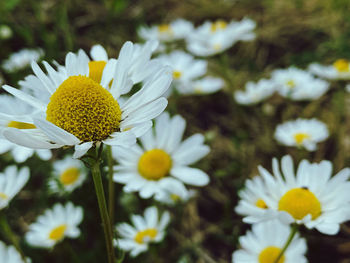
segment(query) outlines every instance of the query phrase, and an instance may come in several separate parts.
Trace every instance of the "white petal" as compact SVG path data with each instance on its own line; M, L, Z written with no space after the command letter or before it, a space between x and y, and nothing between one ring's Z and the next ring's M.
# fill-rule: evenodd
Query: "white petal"
M76 159L81 157L92 147L93 143L94 142L86 142L84 143L83 143L79 145L75 145L75 150L73 155L73 159L74 158Z
M196 186L204 186L208 184L209 182L209 176L205 173L199 169L195 168L185 167L175 167L171 169L170 174L179 179L185 183L188 184Z

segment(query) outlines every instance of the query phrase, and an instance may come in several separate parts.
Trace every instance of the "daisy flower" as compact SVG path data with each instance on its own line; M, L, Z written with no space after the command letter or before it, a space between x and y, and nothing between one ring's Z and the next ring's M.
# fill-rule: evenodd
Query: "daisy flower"
M186 37L187 48L191 53L197 56L211 56L222 52L228 49L232 46L239 41L249 41L255 38L255 34L253 31L256 25L254 21L245 17L244 19L238 22L236 21L232 21L228 23L222 20L218 20L214 22L210 22L208 21L196 29L190 34Z
M163 42L168 42L183 39L189 34L193 31L193 24L187 20L181 19L177 19L172 22L168 24L164 24L154 25L150 27L144 26L140 27L138 31L138 35L145 40L157 40Z
M160 191L156 193L155 197L155 201L156 200L162 203L170 205L174 205L180 202L186 202L195 195L196 191L192 190L188 190L181 182L177 181L164 181L160 182Z
M52 193L69 193L78 187L81 186L86 178L87 173L83 164L78 160L72 158L72 156L66 156L63 160L55 161L53 164L54 171L53 173L53 177L49 179L48 185Z
M349 60L345 59L338 59L331 65L329 65L325 66L317 63L313 63L309 65L308 70L312 73L322 78L328 79L331 80L349 80L350 78L350 64Z
M275 70L272 74L271 80L276 83L276 89L281 96L289 98L293 100L315 100L319 98L328 91L329 87L329 83L323 80L313 77L309 72L292 67L291 68Z
M131 90L133 83L129 76L130 57L133 53L133 46L132 42L126 42L121 49L118 60L110 60L103 67L89 67L89 59L84 52L80 52L76 55L70 52L66 57L65 72L61 73L57 72L47 63L43 63L47 72L46 75L34 61L32 67L36 77L51 95L49 100L25 92L6 85L2 87L8 92L34 107L39 113L32 117L35 129L22 130L10 128L6 128L3 132L5 138L17 144L35 149L45 149L60 148L64 146L75 146L74 158L80 158L95 144L101 142L110 145L120 145L129 146L136 143L136 138L145 133L152 125L152 119L159 115L165 108L168 100L160 96L167 90L170 85L172 78L168 68L162 67L150 78L146 81L141 89L132 96L121 106L118 102L120 96L127 93ZM95 81L100 73L102 74L100 83ZM32 90L37 88L33 85Z
M0 262L7 263L30 263L31 261L31 260L27 258L24 261L22 258L19 252L12 246L6 246L6 244L0 241Z
M245 236L240 236L239 241L241 248L233 253L232 258L232 263L274 263L282 250L289 236L291 231L290 227L277 221L270 221L252 225L252 231L248 231ZM304 254L307 252L307 247L305 239L296 234L291 243L278 262L279 263L306 263L308 262Z
M131 218L133 225L130 225L126 223L122 223L117 226L116 229L119 234L121 238L115 241L115 244L123 250L130 251L130 256L135 257L139 254L147 250L150 243L158 243L164 239L165 230L170 220L170 215L168 212L164 212L159 219L157 207L148 207L144 212L144 216L138 215L132 215Z
M274 82L270 80L264 79L262 79L255 83L253 82L247 82L245 86L245 90L243 91L237 91L234 93L234 97L237 103L245 105L255 104L260 102L269 97L276 91L276 86Z
M120 147L114 147L113 152L115 159L120 163L115 168L114 181L120 183L125 184L124 191L129 192L134 192L138 191L142 198L149 198L161 190L161 184L165 181L171 183L175 181L180 181L186 184L197 186L204 186L209 183L209 179L208 175L199 169L187 167L207 155L209 151L209 147L203 144L204 140L204 136L200 134L196 134L181 142L182 137L186 126L185 120L179 115L170 118L168 113L164 113L156 120L155 127L155 135L151 129L145 135L140 138L143 147L136 145L130 148Z
M191 94L198 94L196 95L205 94L209 94L214 93L218 91L223 88L224 84L224 82L222 79L208 76L203 78L195 80L189 82L184 85L178 86L177 89L180 94L186 94L184 95Z
M35 154L42 160L49 160L52 156L51 151L46 149L33 149L21 146L11 142L1 137L1 133L5 128L9 127L21 130L34 129L35 127L31 119L27 114L33 112L33 108L27 104L23 104L22 101L14 97L8 95L2 94L0 97L0 142L1 146L0 150L0 154L3 154L7 152L10 152L16 162L19 163L25 162L26 160Z
M42 49L38 48L36 49L23 49L15 53L11 54L9 58L2 63L2 68L6 71L10 73L12 73L23 69L27 67L31 64L32 61L37 61L44 55L44 51Z
M277 141L283 145L289 146L302 147L309 151L315 151L317 148L316 144L327 139L329 135L327 127L324 123L315 119L306 119L298 118L298 119L286 122L277 126L275 132L274 136Z
M70 202L64 206L60 204L55 204L53 208L44 212L44 214L39 216L36 222L31 224L29 227L29 231L25 234L25 238L28 244L35 247L51 248L61 241L66 237L72 238L76 238L80 235L80 231L78 226L81 222L83 218L83 211L81 207L76 207Z
M348 180L350 176L350 168L345 168L332 177L332 163L325 160L319 163L311 163L306 160L302 160L295 174L291 156L284 156L281 162L283 177L280 171L277 159L273 159L273 174L270 174L264 167L259 166L259 172L262 177L264 182L267 187L267 191L263 192L260 197L266 205L265 213L246 213L249 217L249 223L255 223L273 218L277 218L287 224L295 223L300 224L304 224L308 229L316 228L319 232L330 235L338 234L340 224L348 220L350 215L350 209L348 205L350 198L348 194L350 190L350 183Z
M16 166L9 166L1 173L0 174L0 209L2 209L6 207L15 195L17 195L27 182L29 178L29 171L28 167L24 167L18 170Z

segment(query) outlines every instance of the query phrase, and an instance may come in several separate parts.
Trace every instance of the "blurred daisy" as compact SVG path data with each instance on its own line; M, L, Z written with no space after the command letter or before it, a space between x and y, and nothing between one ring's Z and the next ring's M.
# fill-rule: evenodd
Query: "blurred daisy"
M12 73L18 71L27 67L31 64L32 61L37 61L44 55L44 51L42 49L38 48L36 49L23 49L15 53L11 54L9 58L2 63L2 68L6 71L10 73Z
M280 143L287 146L303 147L309 151L315 151L317 148L316 144L327 139L329 135L327 127L324 123L315 119L306 119L298 118L298 119L279 124L276 128L274 138Z
M240 236L239 241L241 248L233 253L232 258L232 263L274 263L281 252L291 232L290 227L277 221L270 221L252 225L252 231L248 231L245 236ZM305 256L307 249L305 238L300 238L297 233L291 243L278 262L279 263L306 263L308 262Z
M8 26L4 24L3 24L1 25L0 26L0 39L9 39L12 35L13 34L11 28Z
M315 100L319 98L328 91L329 87L329 83L323 80L313 77L309 72L292 67L291 68L275 70L272 74L271 80L276 83L276 89L281 96L289 98L293 100Z
M72 158L72 156L66 156L63 160L55 161L53 164L54 172L53 170L53 175L48 182L48 185L52 193L69 193L78 187L82 185L82 184L86 178L86 173L85 168L81 161Z
M168 42L176 40L183 39L190 34L193 30L193 24L186 20L182 19L178 19L168 24L164 24L154 25L150 27L144 26L139 28L138 34L142 39L147 40L158 40L162 42Z
M83 218L83 211L81 207L76 207L70 202L64 206L60 204L55 204L53 208L44 212L44 214L39 216L36 222L31 224L29 227L29 231L25 234L25 238L28 244L35 247L51 248L61 241L66 237L72 238L76 238L80 235L80 231L78 226L81 222Z
M276 91L276 86L274 82L270 80L264 79L262 79L255 83L254 82L250 82L246 83L245 87L245 91L237 91L234 93L234 97L237 103L245 105L255 104L260 102L269 97Z
M350 64L349 60L345 59L338 59L331 65L325 66L320 64L314 63L310 64L308 68L309 71L314 74L322 78L325 78L331 80L335 80L339 79L348 80L350 79Z
M33 124L37 127L33 129L23 130L7 128L2 132L5 138L20 145L35 149L45 149L60 148L64 146L75 146L74 158L81 158L96 142L102 142L109 145L120 145L129 146L136 143L136 138L145 133L152 125L152 119L159 115L165 108L168 100L160 96L169 88L172 78L171 74L166 66L161 68L150 78L145 83L142 88L127 100L121 107L118 102L120 96L129 92L133 86L133 82L128 76L130 68L130 58L133 53L133 46L132 42L126 42L121 49L118 60L109 60L103 68L101 82L96 82L92 76L96 75L89 66L89 59L84 52L80 52L76 55L70 52L66 57L66 72L60 73L56 71L47 63L43 63L48 73L44 73L36 63L32 63L32 68L37 78L51 95L49 100L35 96L6 85L2 87L8 92L34 107L39 113L33 116ZM34 85L31 89L37 89ZM111 79L113 81L110 88Z
M39 158L43 160L49 160L52 156L51 151L46 149L33 149L21 146L11 142L1 137L1 133L5 128L9 127L21 130L34 129L35 127L32 120L28 114L33 112L33 108L27 104L23 104L21 100L11 96L3 94L0 95L0 142L1 146L0 150L0 154L3 154L9 151L17 163L21 163L25 161L36 153Z
M224 84L224 82L222 79L208 76L197 80L190 81L190 82L183 85L177 87L178 92L181 94L196 94L198 95L215 93L216 92L223 88Z
M16 166L9 166L1 173L0 174L0 209L2 209L6 207L12 199L24 186L27 182L29 178L29 171L28 167L24 167L18 170Z
M188 190L181 182L177 181L173 181L171 182L167 181L164 181L160 182L160 191L155 195L155 199L160 202L163 203L170 205L174 205L178 203L186 202L195 195L196 191L192 190Z
M249 41L255 39L255 34L253 31L256 25L254 21L245 17L244 19L238 22L236 21L232 21L228 23L222 20L218 20L214 22L210 22L208 21L196 29L190 34L188 34L186 39L187 45L187 49L193 54L199 56L209 56L217 54L222 52L229 48L234 44L239 41Z
M114 181L120 183L125 184L124 191L129 192L134 192L138 191L142 198L149 198L161 190L161 186L166 180L170 184L175 181L180 181L186 184L197 186L204 186L209 183L209 179L208 175L199 169L187 167L207 155L210 150L208 146L204 145L204 136L200 134L196 134L181 142L186 124L185 120L179 115L170 118L168 113L164 113L156 120L155 127L155 135L151 129L145 135L140 138L142 144L142 148L136 144L133 148L118 147L114 147L113 151L113 155L119 163L115 168Z
M286 224L291 223L303 224L310 229L315 228L322 233L332 235L338 233L341 224L349 219L350 214L349 199L350 183L348 180L350 176L350 168L343 169L334 176L332 176L332 163L328 161L323 161L319 163L311 163L306 160L302 160L295 175L292 158L289 156L283 156L281 163L283 177L280 171L277 160L273 159L273 175L259 165L259 171L266 185L268 185L268 191L262 194L261 199L265 202L266 206L265 212L260 214L249 213L249 223L255 223L273 218L277 218Z
M5 263L30 263L31 261L31 260L27 258L24 261L22 258L19 252L12 246L6 246L6 244L0 241L0 262Z
M144 212L144 217L137 215L132 215L131 219L133 226L126 223L122 223L117 226L116 229L119 234L121 238L115 241L115 244L122 249L126 251L131 251L130 255L134 257L143 252L147 250L150 243L158 243L164 239L165 230L170 220L170 216L168 212L164 212L159 219L158 211L156 207L148 207Z

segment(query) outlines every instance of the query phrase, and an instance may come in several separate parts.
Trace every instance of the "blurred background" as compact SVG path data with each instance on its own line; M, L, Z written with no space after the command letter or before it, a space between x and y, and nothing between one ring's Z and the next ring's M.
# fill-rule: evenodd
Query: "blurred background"
M149 251L134 259L127 256L125 262L139 262L218 263L231 262L231 254L237 247L238 237L246 232L249 226L242 223L242 218L233 212L238 201L237 192L243 185L244 180L257 174L257 166L261 165L270 170L273 156L279 158L290 153L296 163L305 158L311 161L332 160L335 173L350 164L350 95L344 89L346 83L342 81L334 82L326 96L311 102L301 102L291 101L275 95L267 101L252 107L244 107L235 103L232 95L235 90L242 89L247 81L256 81L263 77L268 77L272 70L292 66L305 68L312 62L331 64L338 58L350 58L350 1L346 0L260 0L223 1L199 0L178 1L128 0L95 1L91 0L8 0L0 2L0 24L8 26L12 32L10 37L0 40L0 63L22 48L42 48L45 53L44 59L48 61L56 60L62 65L66 53L81 48L88 52L93 44L102 44L107 50L110 57L117 57L119 49L125 41L141 42L137 35L137 29L142 25L150 25L170 22L178 18L184 18L198 26L207 20L240 20L245 16L256 21L256 40L248 42L239 42L224 54L208 58L210 74L225 79L225 88L214 95L170 97L168 111L182 115L188 121L185 137L197 132L205 134L211 153L197 165L211 176L211 183L198 191L198 196L187 203L171 209L173 218L166 237L163 242L151 246ZM34 262L102 262L105 257L105 246L102 234L96 199L91 179L66 199L50 196L46 190L46 180L52 165L32 157L24 164L32 168L30 181L26 187L12 203L10 208L0 212L6 213L15 232L21 236L40 213L58 201L72 200L74 204L82 206L85 212L84 219L80 227L82 234L77 240L66 239L55 247L52 251L30 248L22 241L24 251ZM330 132L330 138L319 145L318 150L313 152L278 145L273 136L276 125L284 121L300 117L308 118L316 117L326 123ZM309 249L307 255L310 263L350 262L350 225L345 223L337 236L325 236L314 230L302 229L302 234L307 240ZM116 222L128 222L131 213L141 213L144 208L152 204L152 200L142 200L135 194L124 194L120 185L116 183ZM17 87L17 82L32 72L28 68L11 74L1 69L0 74L4 83ZM0 166L4 167L14 162L7 154L0 156ZM62 150L54 152L54 157L63 156Z

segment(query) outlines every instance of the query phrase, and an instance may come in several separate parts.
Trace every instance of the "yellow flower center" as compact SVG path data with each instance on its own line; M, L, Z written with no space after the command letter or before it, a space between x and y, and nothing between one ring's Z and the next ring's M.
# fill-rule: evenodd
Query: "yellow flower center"
M7 127L15 128L20 129L34 129L37 127L34 125L29 123L14 121L10 121L7 125Z
M268 246L270 247L266 247L264 250L263 249L259 255L259 263L275 263L275 262L281 251L281 249L277 247L273 246ZM284 263L285 259L285 258L284 254L278 261L277 263Z
M93 141L100 141L105 139L112 133L118 130L121 119L121 110L118 103L109 92L96 82L89 78L84 76L71 76L62 83L51 97L48 106L47 104L46 119L50 122L72 134L84 142Z
M64 236L65 231L67 227L67 225L63 224L55 228L50 232L49 237L50 239L56 241L61 240Z
M8 196L4 193L0 192L0 198L4 200L8 199Z
M152 240L156 237L158 232L157 229L153 228L149 228L151 229L148 229L141 231L136 234L134 238L135 242L140 243L138 244L143 244L144 242L148 242Z
M161 33L170 33L172 30L170 25L168 24L162 24L158 26L158 31Z
M227 27L227 23L225 21L221 20L217 20L216 22L212 23L211 28L211 32L213 32L213 33L219 30L222 30L226 28Z
M294 88L296 85L294 81L292 80L290 80L286 82L286 85L290 88Z
M340 59L336 60L333 64L334 68L339 72L349 72L350 70L350 66L349 68L350 64L349 61L345 59Z
M258 199L255 204L256 206L263 209L267 209L268 207L264 200L260 199Z
M89 64L89 77L98 83L102 82L101 81L104 68L106 65L106 61L90 61Z
M296 143L299 145L303 143L305 139L309 139L312 137L309 134L305 133L301 133L303 132L294 134L294 138Z
M217 51L220 51L222 48L221 44L214 44L213 49Z
M174 71L173 74L173 78L175 79L179 79L182 75L183 74L179 71Z
M278 209L281 211L285 211L292 215L295 219L299 220L303 219L306 215L311 214L313 220L320 216L321 212L321 204L315 195L310 191L306 188L294 188L285 193L280 200L278 205L279 205Z
M76 182L80 175L80 171L78 168L74 167L71 167L67 169L60 175L60 179L59 177L61 183L66 186L69 185L74 184L72 183Z
M138 165L138 170L143 177L149 180L158 180L166 176L168 173L171 167L172 163L170 156L164 151L160 149L153 149L146 152L140 157Z
M174 202L177 202L181 200L181 197L180 196L175 194L171 194L170 197Z

